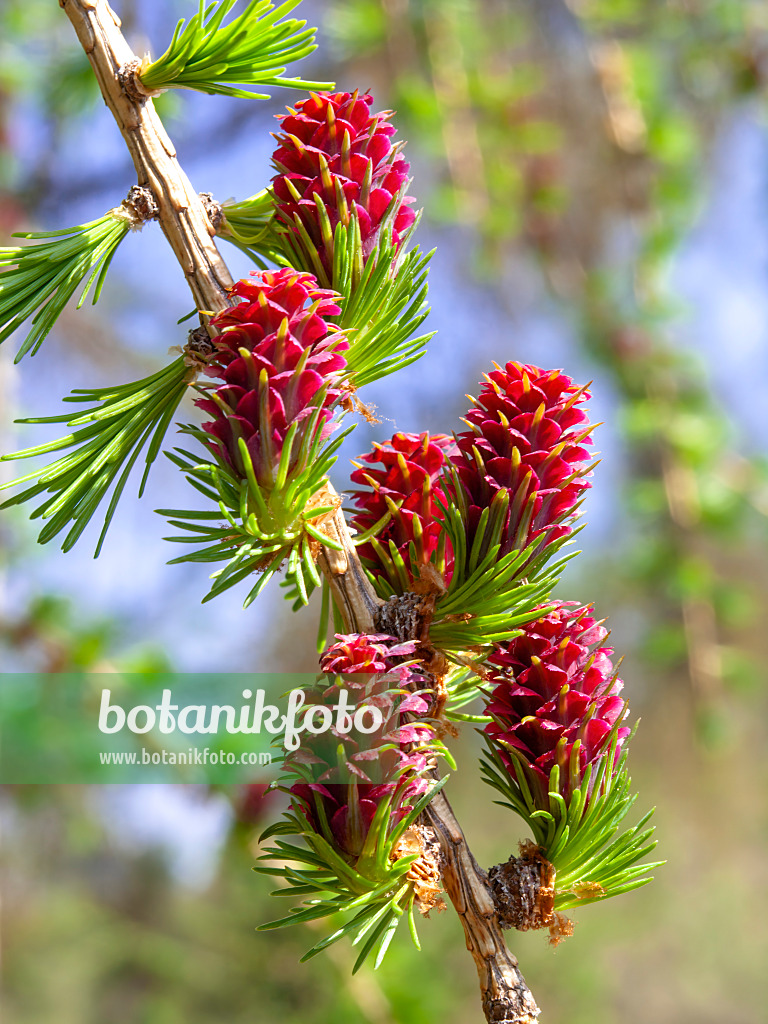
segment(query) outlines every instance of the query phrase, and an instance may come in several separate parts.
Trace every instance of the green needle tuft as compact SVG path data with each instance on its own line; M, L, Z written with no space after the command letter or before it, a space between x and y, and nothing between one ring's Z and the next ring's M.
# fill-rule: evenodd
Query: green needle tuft
M225 17L235 5L235 0L224 0L206 5L201 1L198 13L186 22L182 19L177 25L172 41L164 54L141 70L138 77L145 89L152 92L173 88L185 88L208 93L247 98L266 99L270 95L237 86L269 86L305 89L324 89L332 87L332 83L316 82L284 77L287 66L310 55L316 49L314 28L305 28L307 22L296 19L281 20L297 6L300 0L289 0L277 7L268 0L252 0L241 14L224 24Z
M93 304L97 302L114 253L130 228L130 221L119 208L96 220L59 231L17 233L14 237L45 240L26 246L0 248L0 342L4 341L29 318L33 317L31 330L19 349L15 362L19 362L28 352L34 355L84 278L89 275L77 306L82 306L90 289L94 285Z
M46 543L71 524L62 546L65 551L72 548L117 478L95 553L98 556L131 470L146 446L145 467L138 494L143 493L149 471L159 452L161 444L176 410L188 387L190 370L181 356L171 364L152 376L120 386L98 389L78 389L64 401L97 403L81 413L21 420L22 423L64 423L76 429L65 437L34 448L3 456L1 461L24 459L63 450L69 452L46 467L3 485L0 490L37 480L32 486L1 504L0 509L23 503L44 494L49 495L30 516L48 521L39 536L40 543Z

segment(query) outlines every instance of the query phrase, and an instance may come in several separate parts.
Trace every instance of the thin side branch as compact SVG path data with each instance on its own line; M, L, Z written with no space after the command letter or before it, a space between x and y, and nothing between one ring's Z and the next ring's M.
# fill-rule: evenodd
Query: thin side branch
M114 117L130 152L136 169L139 185L150 188L158 205L158 220L184 272L198 309L215 312L229 305L228 290L233 284L232 278L213 241L213 231L202 202L178 162L175 149L156 113L152 99L132 99L126 93L120 80L119 70L137 59L120 31L120 20L105 0L58 0L71 22L94 71L106 103Z
M75 29L94 70L106 102L112 112L133 158L140 186L151 188L158 205L158 219L186 276L198 309L215 312L228 306L232 279L213 241L213 230L202 202L177 161L175 150L149 99L128 97L119 73L138 59L122 36L119 20L105 0L58 0ZM467 946L475 961L481 986L484 1013L489 1024L534 1024L540 1012L503 938L484 872L478 867L447 799L439 792L431 802L425 815L439 838L444 859L443 883L464 927ZM343 514L340 508L324 525L327 534L341 545L342 551L324 548L318 560L350 632L374 632L374 616L380 604L357 557Z

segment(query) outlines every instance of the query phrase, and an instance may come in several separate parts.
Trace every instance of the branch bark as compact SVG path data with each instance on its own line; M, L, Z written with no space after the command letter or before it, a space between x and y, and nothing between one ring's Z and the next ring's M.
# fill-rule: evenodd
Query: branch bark
M228 306L232 278L213 241L214 232L201 201L176 159L176 152L149 98L132 99L124 89L119 72L138 60L121 33L119 20L105 0L58 0L75 29L94 70L107 106L112 112L133 158L139 185L151 188L159 207L158 220L184 272L198 309L215 312ZM519 970L516 959L506 948L485 875L475 860L447 799L439 792L431 802L425 815L439 838L444 861L443 883L463 926L467 945L477 967L485 1016L489 1024L534 1024L540 1012ZM342 546L340 551L325 547L318 558L349 632L375 632L374 616L380 603L360 563L341 508L323 526L328 535Z
M486 873L480 868L472 854L462 830L447 799L441 790L431 801L425 810L425 816L439 837L444 859L443 881L446 891L462 923L468 949L473 957L478 974L485 1017L489 1024L535 1024L540 1012L514 956L507 948L489 888Z
M328 583L334 600L341 613L347 630L360 633L376 633L375 620L376 612L382 603L377 596L362 567L341 508L321 526L328 538L341 546L341 551L327 546L322 549L318 558L318 563ZM332 501L338 497L332 485L327 483L324 493Z

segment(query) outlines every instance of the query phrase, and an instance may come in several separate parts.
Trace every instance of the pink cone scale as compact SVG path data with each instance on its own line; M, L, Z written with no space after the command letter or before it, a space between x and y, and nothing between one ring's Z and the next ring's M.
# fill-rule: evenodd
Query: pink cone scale
M418 645L415 641L400 642L397 638L384 634L336 634L336 643L330 645L321 658L321 670L327 674L375 674L400 671L397 661L414 654Z
M411 580L410 545L414 543L417 564L423 565L435 560L446 581L450 579L453 558L450 544L444 552L439 552L441 537L445 537L440 525L441 513L438 501L445 503L448 499L439 481L449 457L457 451L453 438L443 435L396 433L389 442L374 445L372 452L359 456L358 468L351 475L352 482L369 488L353 492L352 499L359 509L351 521L358 534L367 532L390 511L392 517L376 535L377 542L387 551L391 540L395 544ZM376 544L366 542L358 547L361 558L375 571L382 571Z
M548 372L532 365L510 362L488 374L473 408L464 419L469 428L457 436L459 453L453 457L468 502L470 543L483 511L500 491L508 492L509 505L500 554L531 545L531 555L571 533L576 511L590 483L591 426L582 405L590 398L588 390L575 386L571 378L556 370Z
M403 642L384 634L339 634L321 659L321 669L328 675L345 675L345 685L352 693L356 688L354 677L386 675L390 682L376 695L367 694L360 703L374 704L382 709L385 720L393 716L397 724L362 749L350 735L341 735L333 729L329 735L309 736L292 760L312 767L313 782L297 782L289 790L296 799L295 808L301 811L315 832L332 838L334 846L352 863L360 856L377 809L383 800L392 801L386 828L391 832L429 788L429 781L421 775L429 765L424 751L434 734L428 725L404 721L402 714L423 715L430 705L415 692L403 698L390 691L393 685L397 691L411 683L421 684L424 680L407 664L417 645L413 642ZM340 745L344 751L347 770L354 781L336 783ZM330 687L325 696L335 701L336 687Z
M611 660L612 648L599 646L608 633L593 617L590 608L559 602L552 611L524 627L522 636L497 647L488 660L488 683L494 687L486 710L494 719L484 730L510 774L522 785L517 773L521 771L539 809L550 810L548 793L551 769L557 764L560 768L559 790L566 802L582 781L588 764L595 766L607 753L612 730L627 714L626 703L619 695L624 683L618 679ZM627 726L617 727L617 751L631 732Z
M283 269L257 273L233 286L232 294L245 300L215 315L211 322L221 333L212 339L215 351L206 368L206 374L224 382L196 403L213 418L202 426L211 437L211 448L242 476L246 475L238 440L244 439L259 486L268 489L275 484L286 436L296 424L289 473L295 463L308 430L312 439L330 431L331 408L340 398L340 377L346 365L343 353L348 345L326 320L339 312L334 293L319 287L313 275Z
M333 234L338 223L348 225L355 216L359 222L363 261L377 248L383 227L391 223L393 244L399 246L404 235L415 221L415 213L410 208L411 198L404 195L408 183L409 165L400 153L400 146L392 140L396 130L389 122L390 112L371 112L373 98L369 93L319 92L296 104L280 122L281 132L275 136L279 146L272 156L277 175L272 179L278 218L297 237L305 232L317 254L328 284L333 278Z

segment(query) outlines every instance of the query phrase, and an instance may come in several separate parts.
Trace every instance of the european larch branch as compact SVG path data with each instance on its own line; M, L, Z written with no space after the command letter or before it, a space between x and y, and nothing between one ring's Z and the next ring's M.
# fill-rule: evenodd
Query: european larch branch
M158 220L184 272L199 310L219 311L228 305L232 278L213 241L214 231L201 201L178 162L174 148L149 98L131 98L121 82L120 71L138 65L138 60L121 33L120 21L105 0L58 0L75 29L94 70L107 106L111 110L134 161L139 185L151 188L159 207ZM439 839L444 860L443 883L463 926L467 945L477 967L486 1019L491 1024L534 1024L540 1012L503 938L485 876L472 855L462 831L444 794L438 793L425 814ZM324 525L325 532L342 546L340 551L325 547L318 558L349 632L375 632L374 615L379 603L359 560L341 508Z

